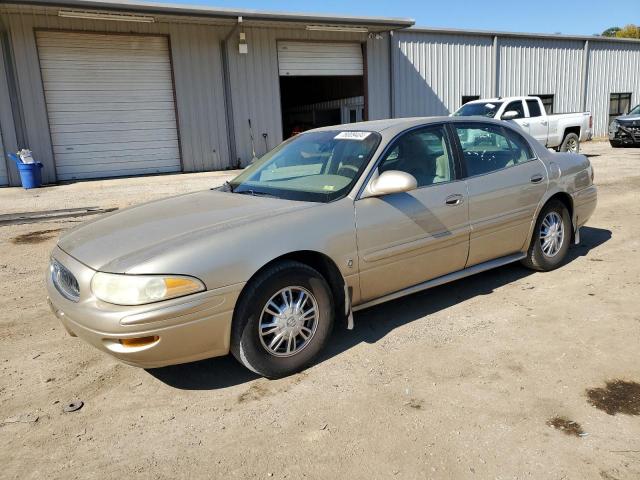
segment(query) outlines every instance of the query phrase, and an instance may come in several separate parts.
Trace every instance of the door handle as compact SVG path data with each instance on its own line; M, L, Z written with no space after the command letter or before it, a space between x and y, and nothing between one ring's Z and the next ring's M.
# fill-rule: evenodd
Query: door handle
M463 195L459 194L455 194L447 197L445 201L445 204L450 206L454 206L462 204L464 199Z
M537 175L533 175L530 179L531 183L539 183L543 180L544 176L541 174L535 174Z
M523 121L522 126L528 127L530 124L528 122L524 122Z
M546 121L542 121L541 124L545 126L549 123Z

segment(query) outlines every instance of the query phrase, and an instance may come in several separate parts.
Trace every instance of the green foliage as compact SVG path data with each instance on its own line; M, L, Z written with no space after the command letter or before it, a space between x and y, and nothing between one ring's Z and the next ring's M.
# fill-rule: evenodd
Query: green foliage
M621 31L620 27L611 27L603 31L601 35L605 37L616 37L617 32Z
M640 39L640 26L632 24L629 24L623 27L611 27L602 32L602 36L606 37L625 38L629 38Z
M615 33L617 38L629 38L640 39L640 26L632 24L628 24Z

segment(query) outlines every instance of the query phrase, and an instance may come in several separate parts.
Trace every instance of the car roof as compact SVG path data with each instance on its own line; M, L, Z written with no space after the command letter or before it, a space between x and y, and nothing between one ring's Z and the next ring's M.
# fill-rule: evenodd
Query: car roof
M508 102L518 100L536 99L539 97L531 96L513 96L509 97L493 98L480 99L467 102L466 104L488 103L497 102Z
M310 130L304 133L312 132L333 131L367 131L380 133L385 137L393 136L405 130L418 126L426 125L444 122L461 122L478 121L503 125L502 121L484 117L461 117L439 116L421 117L399 118L368 121L322 127Z
M309 131L324 131L349 130L381 132L390 128L399 127L406 128L415 125L430 123L434 123L449 117L412 117L410 118L399 118L378 120L366 121L344 124L322 127Z

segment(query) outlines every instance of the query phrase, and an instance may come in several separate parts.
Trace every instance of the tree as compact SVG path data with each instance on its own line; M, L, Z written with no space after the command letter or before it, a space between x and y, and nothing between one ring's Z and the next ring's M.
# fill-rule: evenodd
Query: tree
M621 28L616 26L617 27L611 27L602 32L602 34L601 35L605 37L616 37L617 33L621 30Z
M640 39L640 26L632 24L628 24L622 28L617 31L615 35L618 38L629 38Z

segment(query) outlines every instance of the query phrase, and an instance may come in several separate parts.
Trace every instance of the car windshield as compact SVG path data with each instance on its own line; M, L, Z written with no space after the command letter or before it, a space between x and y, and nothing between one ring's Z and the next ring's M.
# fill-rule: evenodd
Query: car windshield
M481 116L486 117L493 118L501 106L503 102L487 102L485 103L468 103L464 105L457 111L452 115L457 116Z
M638 105L632 109L630 111L628 115L640 115L640 104Z
M303 133L293 137L266 154L247 168L227 186L233 193L268 196L303 201L329 202L347 195L353 185L371 158L381 140L379 133L364 131L345 131L335 130Z

